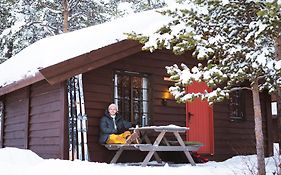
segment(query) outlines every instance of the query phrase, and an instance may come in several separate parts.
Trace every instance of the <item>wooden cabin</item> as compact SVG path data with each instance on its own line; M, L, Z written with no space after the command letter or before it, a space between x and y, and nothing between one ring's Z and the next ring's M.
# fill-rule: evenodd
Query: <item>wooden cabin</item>
M176 57L170 50L160 50L153 52L142 51L142 47L138 42L127 40L121 40L103 47L86 52L74 57L40 69L35 75L23 78L0 87L0 114L1 124L0 147L14 147L32 150L43 158L73 159L77 156L73 152L73 148L77 143L77 138L69 137L71 132L77 132L70 123L68 97L68 79L78 74L82 74L85 104L85 111L87 115L87 131L89 155L91 161L108 162L114 153L98 143L99 133L99 121L110 103L117 102L122 115L133 123L140 125L167 125L172 124L180 126L187 126L191 129L181 137L193 141L200 141L205 145L198 151L214 160L223 160L236 155L255 153L254 119L252 96L250 92L242 91L232 94L231 99L210 106L206 103L198 100L192 103L178 104L168 92L168 88L173 85L173 81L168 81L165 66L184 63L191 67L198 63L189 53ZM263 128L265 140L265 150L267 155L272 154L272 122L270 96L265 93L261 93ZM202 84L195 84L189 87L187 91L198 92L207 88ZM132 160L132 155L140 154L133 152L123 156L122 160ZM178 155L175 153L169 157L179 159ZM141 119L145 115L145 121Z

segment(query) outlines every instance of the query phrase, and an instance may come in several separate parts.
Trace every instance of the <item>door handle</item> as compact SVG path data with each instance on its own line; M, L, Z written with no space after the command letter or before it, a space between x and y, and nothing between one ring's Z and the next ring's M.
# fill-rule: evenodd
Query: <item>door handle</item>
M190 122L192 116L193 116L195 115L190 112L188 112L188 122Z

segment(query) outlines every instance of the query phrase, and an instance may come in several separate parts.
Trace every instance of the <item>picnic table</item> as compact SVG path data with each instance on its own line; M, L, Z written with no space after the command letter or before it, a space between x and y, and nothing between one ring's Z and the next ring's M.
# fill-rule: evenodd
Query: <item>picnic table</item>
M185 155L189 162L194 166L196 165L189 151L196 151L203 145L186 145L182 139L179 133L184 133L189 129L186 127L181 127L173 125L169 125L167 126L150 126L131 128L131 130L140 134L142 142L137 144L133 143L134 142L123 144L106 144L105 147L110 150L117 150L116 154L115 154L110 163L116 163L118 159L121 155L123 151L128 150L143 151L148 152L145 158L141 164L142 168L143 167L147 166L153 155L158 163L162 163L161 159L157 153L159 151L182 151ZM165 137L167 133L173 133L170 135L174 136L175 140L171 141ZM158 135L152 144L151 137L148 137L153 133Z

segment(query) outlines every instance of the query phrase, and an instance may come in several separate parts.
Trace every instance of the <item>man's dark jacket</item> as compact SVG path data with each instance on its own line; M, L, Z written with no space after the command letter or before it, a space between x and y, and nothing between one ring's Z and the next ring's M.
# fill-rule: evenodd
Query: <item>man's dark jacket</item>
M100 125L100 131L101 129L99 141L102 144L106 143L107 140L110 134L120 134L124 132L129 128L131 127L131 123L125 120L117 113L116 114L115 120L117 128L117 131L114 127L114 124L113 119L107 111L104 116L101 118Z

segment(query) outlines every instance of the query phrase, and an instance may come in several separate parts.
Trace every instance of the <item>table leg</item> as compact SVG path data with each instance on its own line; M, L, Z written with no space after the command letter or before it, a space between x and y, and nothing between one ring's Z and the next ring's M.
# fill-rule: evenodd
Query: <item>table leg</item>
M118 159L121 155L123 151L123 148L120 148L116 153L112 159L110 163L116 163Z
M152 151L149 151L147 155L142 163L141 167L142 166L143 167L147 166L148 163L154 153L156 153L155 150L150 150ZM164 136L166 132L164 131L162 131L157 137L153 144L153 146L158 146Z
M170 144L167 139L168 138L164 137L163 140L165 144L165 145L170 146Z
M180 145L185 148L186 148L186 147L181 137L178 132L173 132ZM193 167L194 166L196 165L189 151L184 151L185 154L187 158Z
M158 163L161 163L162 161L160 157L157 152L153 152L155 153L153 154L155 158ZM145 136L143 136L146 143L148 144L152 144L150 140L146 134L143 135Z

